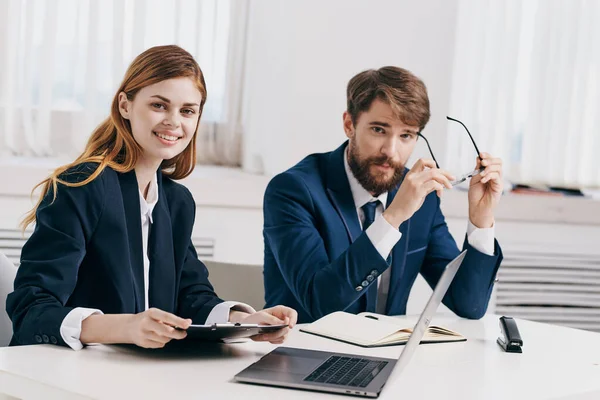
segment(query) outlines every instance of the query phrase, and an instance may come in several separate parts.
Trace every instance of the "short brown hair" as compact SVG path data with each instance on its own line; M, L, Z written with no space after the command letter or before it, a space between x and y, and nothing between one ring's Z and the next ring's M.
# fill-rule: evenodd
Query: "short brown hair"
M430 105L425 84L417 77L409 71L398 67L387 66L376 70L372 69L361 72L350 80L347 87L347 111L355 125L360 113L368 110L375 99L383 100L390 105L399 119L408 125L417 126L422 130L430 119Z

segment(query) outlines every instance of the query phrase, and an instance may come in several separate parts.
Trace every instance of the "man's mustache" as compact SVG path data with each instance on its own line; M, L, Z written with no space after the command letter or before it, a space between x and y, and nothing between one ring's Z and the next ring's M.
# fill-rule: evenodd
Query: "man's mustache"
M384 156L379 156L381 157L372 157L368 159L367 160L368 163L372 165L387 165L397 170L398 169L403 168L401 164L401 163L394 162L394 161L389 158Z

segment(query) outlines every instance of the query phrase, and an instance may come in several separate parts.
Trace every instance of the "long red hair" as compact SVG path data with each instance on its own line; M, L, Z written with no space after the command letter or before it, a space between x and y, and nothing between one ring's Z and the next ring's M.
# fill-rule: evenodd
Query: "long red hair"
M171 78L188 77L194 81L202 96L196 129L197 131L207 94L203 73L191 54L176 45L155 46L138 55L128 68L123 80L112 101L110 116L94 130L82 154L73 162L58 168L46 179L34 187L32 193L41 186L42 192L37 203L26 215L21 224L23 230L36 220L36 210L51 188L55 199L59 183L71 187L85 186L99 176L107 166L120 173L132 171L144 151L134 139L129 121L123 118L119 111L118 93L124 92L129 100L133 100L138 92L145 87ZM162 161L161 169L165 175L173 179L183 179L192 172L196 163L196 133L190 143L183 152L171 159ZM82 163L98 163L96 170L81 182L68 182L59 178L62 174Z

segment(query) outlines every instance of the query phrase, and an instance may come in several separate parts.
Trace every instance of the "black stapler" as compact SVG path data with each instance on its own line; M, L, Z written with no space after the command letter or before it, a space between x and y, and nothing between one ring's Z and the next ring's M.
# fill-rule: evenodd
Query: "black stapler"
M523 343L515 320L510 317L502 316L499 320L500 325L501 335L497 340L497 343L507 352L522 353L522 349Z

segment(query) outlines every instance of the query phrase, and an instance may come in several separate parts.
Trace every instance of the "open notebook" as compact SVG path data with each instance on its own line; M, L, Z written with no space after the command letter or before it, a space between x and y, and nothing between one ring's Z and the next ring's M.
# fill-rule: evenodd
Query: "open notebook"
M406 322L392 317L371 313L352 314L340 311L329 314L310 324L302 327L300 331L364 347L375 347L406 344L412 331L412 327L406 327ZM436 343L466 341L465 337L458 333L449 329L431 325L420 343Z

